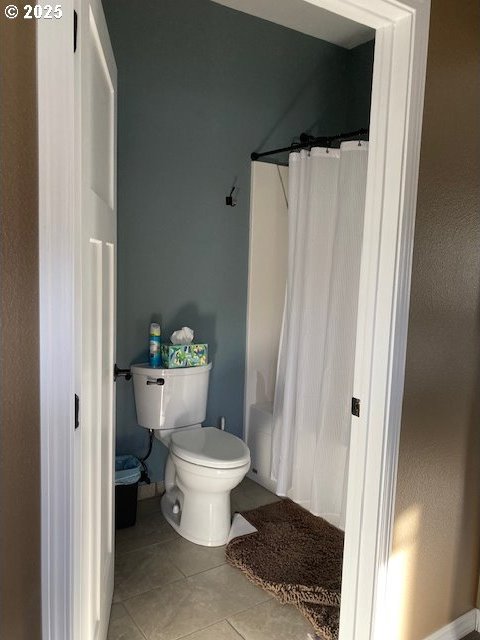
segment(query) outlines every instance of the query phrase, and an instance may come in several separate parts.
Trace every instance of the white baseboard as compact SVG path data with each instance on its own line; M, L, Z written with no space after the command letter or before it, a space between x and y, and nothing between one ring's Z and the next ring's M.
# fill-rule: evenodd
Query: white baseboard
M480 611L477 609L473 609L449 624L440 629L423 640L460 640L473 631L479 630L480 622Z

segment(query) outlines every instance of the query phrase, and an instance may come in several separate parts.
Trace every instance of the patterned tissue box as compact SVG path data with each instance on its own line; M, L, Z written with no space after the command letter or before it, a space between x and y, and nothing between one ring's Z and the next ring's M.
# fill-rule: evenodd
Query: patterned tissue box
M208 345L204 343L202 344L176 345L170 344L161 344L161 350L162 366L165 368L178 368L203 366L208 364Z

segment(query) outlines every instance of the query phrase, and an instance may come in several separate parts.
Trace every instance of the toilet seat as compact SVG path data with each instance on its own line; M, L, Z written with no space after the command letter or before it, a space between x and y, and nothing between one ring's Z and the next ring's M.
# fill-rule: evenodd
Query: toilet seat
M200 466L218 469L230 469L242 466L250 462L250 453L246 444L239 438L231 434L213 427L204 427L191 430L181 431L172 435L170 447L171 452L179 458L183 460Z

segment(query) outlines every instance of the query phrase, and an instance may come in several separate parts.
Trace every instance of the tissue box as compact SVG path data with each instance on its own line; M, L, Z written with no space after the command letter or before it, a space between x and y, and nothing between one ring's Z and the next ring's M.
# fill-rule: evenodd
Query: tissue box
M161 350L162 366L165 368L178 368L203 366L208 364L208 345L204 343L200 344L179 345L167 344L161 344Z

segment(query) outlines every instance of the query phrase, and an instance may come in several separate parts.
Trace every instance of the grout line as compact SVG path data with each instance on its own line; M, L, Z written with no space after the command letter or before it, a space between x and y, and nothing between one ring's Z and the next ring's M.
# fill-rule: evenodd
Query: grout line
M197 628L186 635L185 636L181 636L176 640L186 640L193 635L211 628L216 625L224 621L228 623L228 621L224 618L220 618L210 623L205 627L203 627Z
M217 568L226 564L228 564L225 557L224 557L223 561L219 562L219 563L191 574L186 574L176 562L172 558L168 557L166 561L179 571L185 579L193 577ZM171 540L165 543L161 542L152 544L147 547L143 547L140 549L145 549L149 547L158 546L162 546L170 542L174 542ZM134 549L134 550L117 554L120 558L128 554L138 550L139 549Z
M174 538L172 539L155 542L131 549L130 550L121 552L116 554L117 555L126 555L133 552L150 547L159 546L167 544L172 541L176 539Z
M186 580L186 577L182 575L182 577L179 577L157 586L148 588L144 591L139 592L131 595L129 595L125 598L120 600L116 600L113 604L123 604L127 601L133 598L144 595L148 593L168 586L174 583Z
M259 587L256 587L263 593L267 593L267 597L263 600L259 602L258 602L252 606L246 607L246 608L235 612L231 614L229 614L228 618L224 618L231 626L233 626L229 619L230 618L239 615L256 608L257 607L271 601L275 599L265 591Z
M136 628L142 637L146 640L147 640L147 636L144 634L142 630L137 624L131 615L129 613L130 618L131 618L135 628Z
M200 628L196 629L193 631L184 636L179 637L177 640L186 640L196 634L203 631L210 629L216 625L222 623L220 622L225 622L229 625L228 621L224 618L217 620L205 627ZM239 636L244 640L243 636Z
M137 597L137 595L131 595L133 596L129 596L123 600L115 602L114 604L121 604L125 606L130 600ZM137 594L140 595L145 595L146 593L150 593L150 591L153 591L157 589L158 588L154 588L149 591L145 592L142 594Z
M203 574L218 568L227 564L226 558L223 562L217 565L207 568L209 569L204 569L198 572L188 575L185 576L187 579L195 577Z
M223 561L219 563L207 568L208 569L203 569L194 573L187 574L183 571L180 566L176 564L175 560L171 558L167 558L168 562L174 566L177 570L181 572L183 576L187 579L201 574L217 568L227 563L225 555Z
M188 576L174 563L174 562L170 560L169 562L183 575L185 580L190 576Z
M175 541L177 538L176 534L175 536L166 540L163 540L143 545L124 551L118 551L116 544L115 547L115 558L126 555L133 552L148 548L153 546L162 545Z
M186 579L190 579L208 572L214 569L216 569L228 563L225 561L220 564L211 567L207 569L202 570L192 574L184 574Z
M231 627L234 632L242 638L242 640L246 640L245 638L231 622L227 619L225 619L225 622Z
M142 630L136 622L133 617L123 604L124 603L112 603L112 605L115 604L121 604L126 613L126 614L140 634L145 640L147 640L147 638L145 634L144 634ZM108 631L107 633L107 640L108 640ZM110 625L110 620L109 622L109 627Z
M126 607L126 603L139 595L144 595L152 591L157 591L172 584L179 582L183 580L186 581L190 579L190 577L182 578L151 589L141 594L130 596L124 600L123 600L114 604L122 604L129 615L137 627L139 627L135 620ZM183 640L196 633L209 628L223 621L227 622L242 639L245 640L245 639L226 617L220 618L212 622L206 627L197 628L185 636L178 637L178 640ZM233 616L238 615L255 608L273 599L273 597L263 590L257 587L262 593L266 594L266 598L252 606L251 606L228 615ZM206 573L212 569L210 569L199 573ZM140 626L138 630L142 631ZM142 635L146 636L142 632ZM194 574L199 575L201 574Z
M174 566L181 574L182 572L182 577L177 578L166 583L150 588L146 590L126 597L120 600L115 601L113 604L123 604L128 601L138 596L144 595L152 591L155 591L163 588L175 583L182 581L187 581L190 579L218 568L227 564L229 564L226 561L221 564L199 572L191 575L187 575L178 567L170 560L167 561Z
M212 623L205 627L198 628L184 636L179 637L177 640L188 640L192 636L200 632L210 629L221 622L225 622L242 640L246 640L244 636L231 624L227 618L221 618Z

